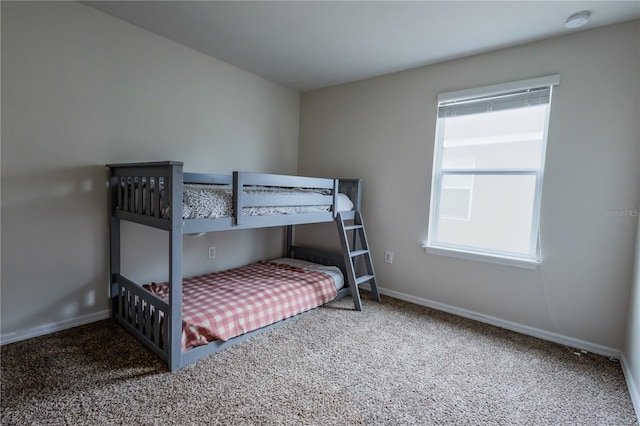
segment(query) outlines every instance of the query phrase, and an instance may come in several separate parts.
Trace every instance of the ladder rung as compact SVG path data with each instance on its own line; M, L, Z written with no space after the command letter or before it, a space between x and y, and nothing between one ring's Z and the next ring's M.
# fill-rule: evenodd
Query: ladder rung
M358 285L371 280L375 278L374 275L366 275L356 278L356 285Z
M348 226L344 226L344 229L347 230L362 229L363 227L363 225L350 225Z
M353 257L355 257L369 253L369 250L358 250L350 252L350 256Z

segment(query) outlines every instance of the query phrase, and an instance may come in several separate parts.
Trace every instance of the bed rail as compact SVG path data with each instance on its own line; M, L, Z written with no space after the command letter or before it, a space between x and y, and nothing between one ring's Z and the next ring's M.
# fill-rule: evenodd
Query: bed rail
M165 336L169 336L170 312L169 304L123 276L116 273L112 280L112 315L115 320L133 334L150 349L166 362L168 362L170 347ZM179 340L181 335L178 335Z
M109 184L111 207L111 214L119 219L131 221L166 230L170 230L172 225L171 216L175 211L181 213L182 209L181 200L179 206L171 206L171 201L174 190L182 194L182 171L183 163L179 162L168 161L164 162L113 164L106 165L110 169Z
M247 219L242 210L246 207L291 206L301 205L308 206L330 205L335 206L337 202L338 183L335 179L320 178L241 172L235 171L233 175L233 192L235 225L240 225ZM329 191L330 195L312 195L291 197L287 196L245 194L245 188L254 186L281 187L309 189L324 189ZM334 218L338 212L332 212Z

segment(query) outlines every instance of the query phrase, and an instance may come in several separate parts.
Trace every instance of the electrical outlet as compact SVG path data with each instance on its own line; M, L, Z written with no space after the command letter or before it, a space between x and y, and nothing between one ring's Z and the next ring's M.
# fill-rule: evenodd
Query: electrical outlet
M393 259L394 253L391 251L386 251L385 254L384 258L384 262L387 263L391 264L393 263Z
M215 259L216 255L216 247L214 246L208 248L208 258L211 259Z

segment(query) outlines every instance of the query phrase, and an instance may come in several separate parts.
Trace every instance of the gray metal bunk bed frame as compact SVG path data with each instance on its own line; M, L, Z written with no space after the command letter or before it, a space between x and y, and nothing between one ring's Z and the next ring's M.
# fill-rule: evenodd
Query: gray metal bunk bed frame
M216 231L280 226L286 226L285 256L340 267L345 278L345 287L338 291L337 299L351 294L358 308L360 302L357 285L350 282L343 255L292 245L293 225L334 221L338 217L337 200L339 192L347 194L354 204L354 211L340 212L342 219L353 219L361 204L361 181L357 179L332 179L240 172L233 172L233 176L183 172L183 163L174 161L140 163L108 164L109 172L110 286L111 317L132 334L166 363L172 372L195 361L281 324L295 317L290 318L225 341L217 341L183 351L181 347L182 325L183 235ZM169 302L163 300L121 274L121 254L120 223L121 219L169 231ZM183 219L183 185L187 183L232 185L233 201L233 213L231 217L211 219ZM285 196L244 194L244 187L263 186L310 188L322 188L328 190L330 195L304 195L303 205L332 205L329 212L255 216L242 215L244 207L302 205L300 195L293 201ZM159 196L161 183L163 187L163 197Z

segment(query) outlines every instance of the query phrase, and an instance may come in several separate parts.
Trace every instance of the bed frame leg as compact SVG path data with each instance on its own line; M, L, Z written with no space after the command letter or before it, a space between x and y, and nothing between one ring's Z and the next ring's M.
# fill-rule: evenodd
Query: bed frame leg
M109 171L109 194L108 205L109 229L110 251L110 275L109 286L110 302L111 318L115 320L116 315L117 303L120 292L119 287L114 285L115 280L114 278L116 274L120 274L121 262L120 245L120 221L112 214L118 204L118 189L119 185L117 177L113 176L111 168Z
M169 279L170 329L168 366L171 371L175 371L182 367L182 293L183 267L182 263L183 247L183 220L181 216L183 198L183 174L182 165L172 165L170 169L170 176L171 184L169 187L173 190L169 195L172 207L171 226L169 233L170 244L169 255ZM181 214L175 214L176 211Z

